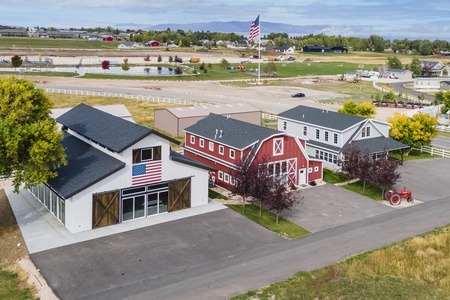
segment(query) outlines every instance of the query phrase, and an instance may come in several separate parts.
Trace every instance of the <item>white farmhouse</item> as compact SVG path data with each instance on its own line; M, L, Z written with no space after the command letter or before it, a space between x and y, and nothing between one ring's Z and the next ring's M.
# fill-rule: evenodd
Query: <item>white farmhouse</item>
M323 166L332 169L338 168L338 164L342 151L351 146L355 146L364 151L368 151L375 158L385 155L389 151L406 148L407 146L388 137L390 125L382 121L344 114L332 111L315 108L300 105L278 114L278 130L282 131L300 138L306 140L306 151L309 156L323 160Z

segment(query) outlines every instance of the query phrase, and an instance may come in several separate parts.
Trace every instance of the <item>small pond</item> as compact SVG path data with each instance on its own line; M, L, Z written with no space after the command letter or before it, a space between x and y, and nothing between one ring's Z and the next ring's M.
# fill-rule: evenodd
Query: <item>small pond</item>
M36 67L4 68L0 68L0 71L5 72L26 72L24 73L33 72L66 72L77 73L81 75L88 73L98 74L121 75L146 76L168 76L175 75L175 68L165 67L132 67L127 71L122 70L122 68L113 66L106 70L102 69L102 67Z

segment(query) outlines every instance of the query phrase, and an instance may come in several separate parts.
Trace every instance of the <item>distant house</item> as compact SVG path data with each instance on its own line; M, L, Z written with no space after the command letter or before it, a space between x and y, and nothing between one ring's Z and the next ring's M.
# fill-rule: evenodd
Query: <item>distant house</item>
M46 35L48 38L61 39L79 39L81 34L80 32L74 31L48 31L47 30Z
M235 104L222 104L182 107L163 109L156 109L154 112L154 125L156 129L161 130L175 136L183 136L185 128L194 124L211 113L213 113L259 125L261 125L261 110L247 103L237 103Z
M282 46L278 47L274 47L275 51L284 53L289 54L294 54L295 52L295 46Z
M414 80L414 89L426 89L435 90L440 89L441 85L441 81L446 81L446 79L437 77L416 77Z
M413 78L413 72L409 70L405 69L385 69L387 70L383 70L382 77L384 78L388 78L404 80L412 80Z
M161 47L161 43L159 41L155 41L153 40L148 42L144 45L146 46L149 47Z
M441 62L432 61L428 61L422 60L420 62L422 69L422 74L423 76L432 77L439 77L448 76L450 73L450 67Z
M450 91L450 81L441 81L440 84L440 90L445 91Z
M239 162L248 158L256 166L266 165L271 175L283 178L288 185L305 185L312 181L322 180L322 162L318 159L309 157L305 150L305 141L291 135L275 130L211 113L206 117L185 129L184 155L216 169L216 172L210 172L210 180L218 185L231 190L238 182L235 177Z
M106 41L111 42L109 41L114 41L114 37L112 36L103 36L102 39L102 41Z
M28 31L25 29L1 29L0 32L0 36L9 37L28 37Z
M390 124L374 119L369 119L311 107L299 105L278 115L278 130L279 130L298 137L306 141L306 150L309 156L314 157L323 161L324 167L328 167L332 169L337 169L339 160L344 150L353 145L364 151L368 151L375 158L386 155L388 151L406 148L409 147L388 137Z
M83 104L79 105L59 116L57 120L64 133L62 144L65 149L68 164L59 168L57 177L49 179L46 183L30 188L30 191L42 205L46 207L70 232L74 233L131 221L207 204L208 200L208 172L214 169L171 150L170 144L179 142L150 128L144 127Z
M304 52L328 52L341 53L348 52L348 49L345 48L340 46L319 46L311 45L307 45L302 48L303 53Z
M124 42L118 45L119 50L120 49L128 49L137 48L138 46L138 44L134 42Z

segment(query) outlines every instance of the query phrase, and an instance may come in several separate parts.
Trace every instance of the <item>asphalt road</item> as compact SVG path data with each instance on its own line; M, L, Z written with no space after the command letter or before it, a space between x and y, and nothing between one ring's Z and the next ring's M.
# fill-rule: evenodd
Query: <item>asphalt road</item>
M435 138L433 138L432 142L432 146L438 147L439 148L450 149L450 138L443 136L438 136Z
M223 299L285 279L302 270L307 271L323 267L355 254L382 247L405 238L429 231L436 227L448 224L450 219L450 196L415 206L382 214L322 231L291 241L280 238L230 210L224 210L147 228L33 254L31 258L48 282L60 299Z
M408 81L410 82L390 82L389 85L394 88L404 93L406 93L417 96L422 95L422 93L405 87L404 85L409 83L413 83L413 81ZM425 99L432 101L436 100L435 99L435 98L429 95L425 94L424 93Z
M413 191L413 196L423 203L399 209L376 202L330 185L303 190L301 195L305 200L288 218L317 232L294 240L286 240L230 210L224 210L175 221L33 254L31 258L44 276L52 290L62 299L225 299L290 277L299 271L307 271L323 267L356 254L381 247L450 223L450 195L446 183L446 174L450 166L450 159L428 159L406 162L400 169L402 180L399 185L407 184Z

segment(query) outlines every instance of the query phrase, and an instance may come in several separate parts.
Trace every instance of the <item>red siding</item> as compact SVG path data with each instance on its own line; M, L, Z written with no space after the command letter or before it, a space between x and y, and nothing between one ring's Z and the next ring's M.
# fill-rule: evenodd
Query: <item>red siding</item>
M299 169L307 168L307 173L306 182L322 179L322 163L319 161L310 161L304 154L304 141L297 142L296 138L284 134L280 134L269 139L263 142L258 151L255 161L255 163L261 163L264 156L267 163L273 163L285 161L296 161L295 170L292 170L292 174L290 178L296 185L300 184L298 175ZM217 158L217 160L211 160L195 154L189 151L189 149L185 149L184 154L190 157L219 170L216 174L212 174L215 178L216 184L228 189L233 189L230 184L219 179L218 173L220 171L231 176L235 171L222 164L224 162L235 164L240 157L240 151L235 150L235 159L230 158L229 150L233 148L220 144L219 141L203 139L203 147L200 146L200 139L197 135L193 144L191 142L191 134L186 133L185 143L187 148L191 148L197 151ZM283 141L282 151L277 154L275 140ZM214 147L213 151L209 150L209 142L214 142ZM224 154L219 154L219 146L223 146L224 150ZM247 148L243 152L246 157L251 149Z

